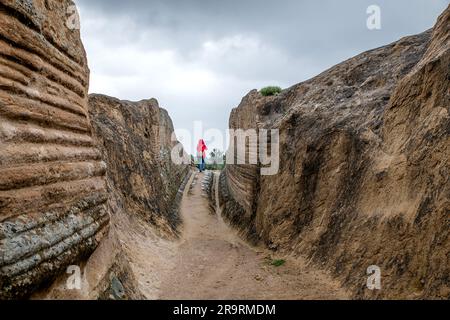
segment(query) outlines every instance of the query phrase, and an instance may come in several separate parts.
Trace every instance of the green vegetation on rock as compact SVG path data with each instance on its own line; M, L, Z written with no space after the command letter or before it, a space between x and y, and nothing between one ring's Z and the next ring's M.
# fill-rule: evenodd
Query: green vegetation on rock
M260 90L260 93L264 96L272 96L280 94L282 91L282 89L280 87L276 86L268 86L270 87L266 87Z

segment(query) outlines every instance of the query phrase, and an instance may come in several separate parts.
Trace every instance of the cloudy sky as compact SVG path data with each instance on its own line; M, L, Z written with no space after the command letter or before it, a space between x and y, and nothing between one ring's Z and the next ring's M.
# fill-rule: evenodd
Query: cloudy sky
M153 97L158 99L161 106L168 110L177 129L193 130L195 121L202 121L204 130L216 128L224 131L228 126L229 113L248 91L270 85L278 85L285 88L305 80L344 60L364 51L390 43L404 36L419 33L431 27L450 0L271 0L128 0L75 0L81 15L82 38L87 51L91 74L90 93L101 93L127 100L139 100ZM367 7L375 4L381 8L381 30L368 30L367 25ZM223 144L217 141L210 143L212 147ZM193 149L186 145L189 152Z

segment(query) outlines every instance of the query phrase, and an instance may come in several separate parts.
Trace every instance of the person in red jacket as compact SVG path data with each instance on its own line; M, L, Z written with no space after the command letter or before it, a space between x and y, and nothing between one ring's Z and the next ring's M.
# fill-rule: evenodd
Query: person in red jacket
M206 169L206 152L208 149L203 139L200 139L197 148L197 155L199 162L199 171L202 172Z

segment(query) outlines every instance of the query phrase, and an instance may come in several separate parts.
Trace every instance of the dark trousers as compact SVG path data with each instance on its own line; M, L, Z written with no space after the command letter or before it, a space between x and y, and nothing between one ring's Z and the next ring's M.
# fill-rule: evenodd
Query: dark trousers
M199 171L201 172L205 171L206 167L205 159L202 157L201 162L199 165Z

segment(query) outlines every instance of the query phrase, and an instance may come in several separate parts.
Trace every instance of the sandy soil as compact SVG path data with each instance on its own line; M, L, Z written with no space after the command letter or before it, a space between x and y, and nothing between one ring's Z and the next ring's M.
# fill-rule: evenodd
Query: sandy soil
M197 174L193 180L191 187L187 189L181 205L181 212L184 223L182 234L182 239L177 245L174 251L173 258L161 280L158 296L159 299L345 299L349 296L327 274L307 267L305 261L292 258L285 258L286 264L279 267L271 266L272 259L281 259L285 257L272 257L271 253L259 248L253 248L242 241L221 219L220 210L212 214L208 206L208 200L202 189L201 183L204 178L204 174Z
M190 179L181 204L183 227L181 239L177 241L162 239L151 226L132 216L117 210L109 240L104 242L84 269L83 291L70 291L66 289L67 275L64 275L49 288L34 295L33 299L92 299L95 292L91 292L94 288L91 284L99 283L102 277L107 277L107 268L118 258L117 253L124 253L129 265L129 275L133 282L133 296L142 296L149 300L168 299L232 300L237 299L266 300L287 299L346 299L350 296L327 274L308 266L304 260L292 257L272 256L272 252L250 246L239 238L234 231L223 222L219 209L212 213L206 193L201 189L205 174L197 174ZM275 258L287 260L284 266L276 267L271 264Z

